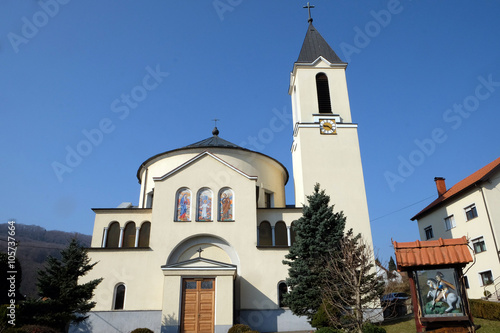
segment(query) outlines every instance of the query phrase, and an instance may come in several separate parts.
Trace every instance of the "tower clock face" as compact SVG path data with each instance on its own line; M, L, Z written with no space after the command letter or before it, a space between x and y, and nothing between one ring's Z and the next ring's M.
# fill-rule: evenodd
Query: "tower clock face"
M320 133L323 134L336 134L336 125L335 120L331 119L320 119Z

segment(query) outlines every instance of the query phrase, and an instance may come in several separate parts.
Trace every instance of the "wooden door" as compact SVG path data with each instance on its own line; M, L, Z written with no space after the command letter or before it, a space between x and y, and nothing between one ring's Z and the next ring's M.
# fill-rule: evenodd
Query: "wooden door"
M215 297L215 279L183 279L183 293L182 316L182 333L214 333L214 319Z

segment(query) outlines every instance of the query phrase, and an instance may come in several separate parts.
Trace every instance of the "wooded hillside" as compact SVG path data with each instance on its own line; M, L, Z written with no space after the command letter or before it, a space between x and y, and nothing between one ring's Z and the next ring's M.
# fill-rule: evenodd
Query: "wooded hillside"
M71 239L75 237L84 247L89 247L91 242L91 236L78 233L72 233L54 230L49 231L39 226L15 223L15 239L18 243L16 256L20 263L22 268L22 273L21 294L31 297L37 297L37 290L36 283L38 270L41 269L46 259L50 255L59 258L60 251L66 247ZM0 236L0 252L7 252L7 238L8 224L3 222L0 226L1 233ZM3 286L4 281L0 282Z

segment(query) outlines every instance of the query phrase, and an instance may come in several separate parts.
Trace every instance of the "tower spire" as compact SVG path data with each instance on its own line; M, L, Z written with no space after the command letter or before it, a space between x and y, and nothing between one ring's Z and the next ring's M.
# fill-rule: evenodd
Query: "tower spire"
M314 5L310 5L310 1L309 3L308 1L306 6L303 6L303 8L307 8L308 10L308 17L309 15L308 22L311 23L312 23L313 20L311 16L311 8L315 8L315 6Z

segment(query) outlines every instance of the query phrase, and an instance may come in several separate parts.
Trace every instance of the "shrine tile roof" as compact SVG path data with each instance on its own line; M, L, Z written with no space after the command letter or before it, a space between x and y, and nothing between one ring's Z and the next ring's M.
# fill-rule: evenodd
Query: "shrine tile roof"
M466 190L478 183L487 180L490 175L497 170L500 170L500 157L495 160L462 180L453 186L431 203L417 214L411 218L412 221L417 220L421 218L432 211L433 209L437 208L447 202L456 197L461 193Z
M466 237L464 235L462 238L430 240L426 241L400 242L393 241L395 251L397 266L398 270L403 271L415 268L430 266L459 265L464 266L468 263L473 261Z

